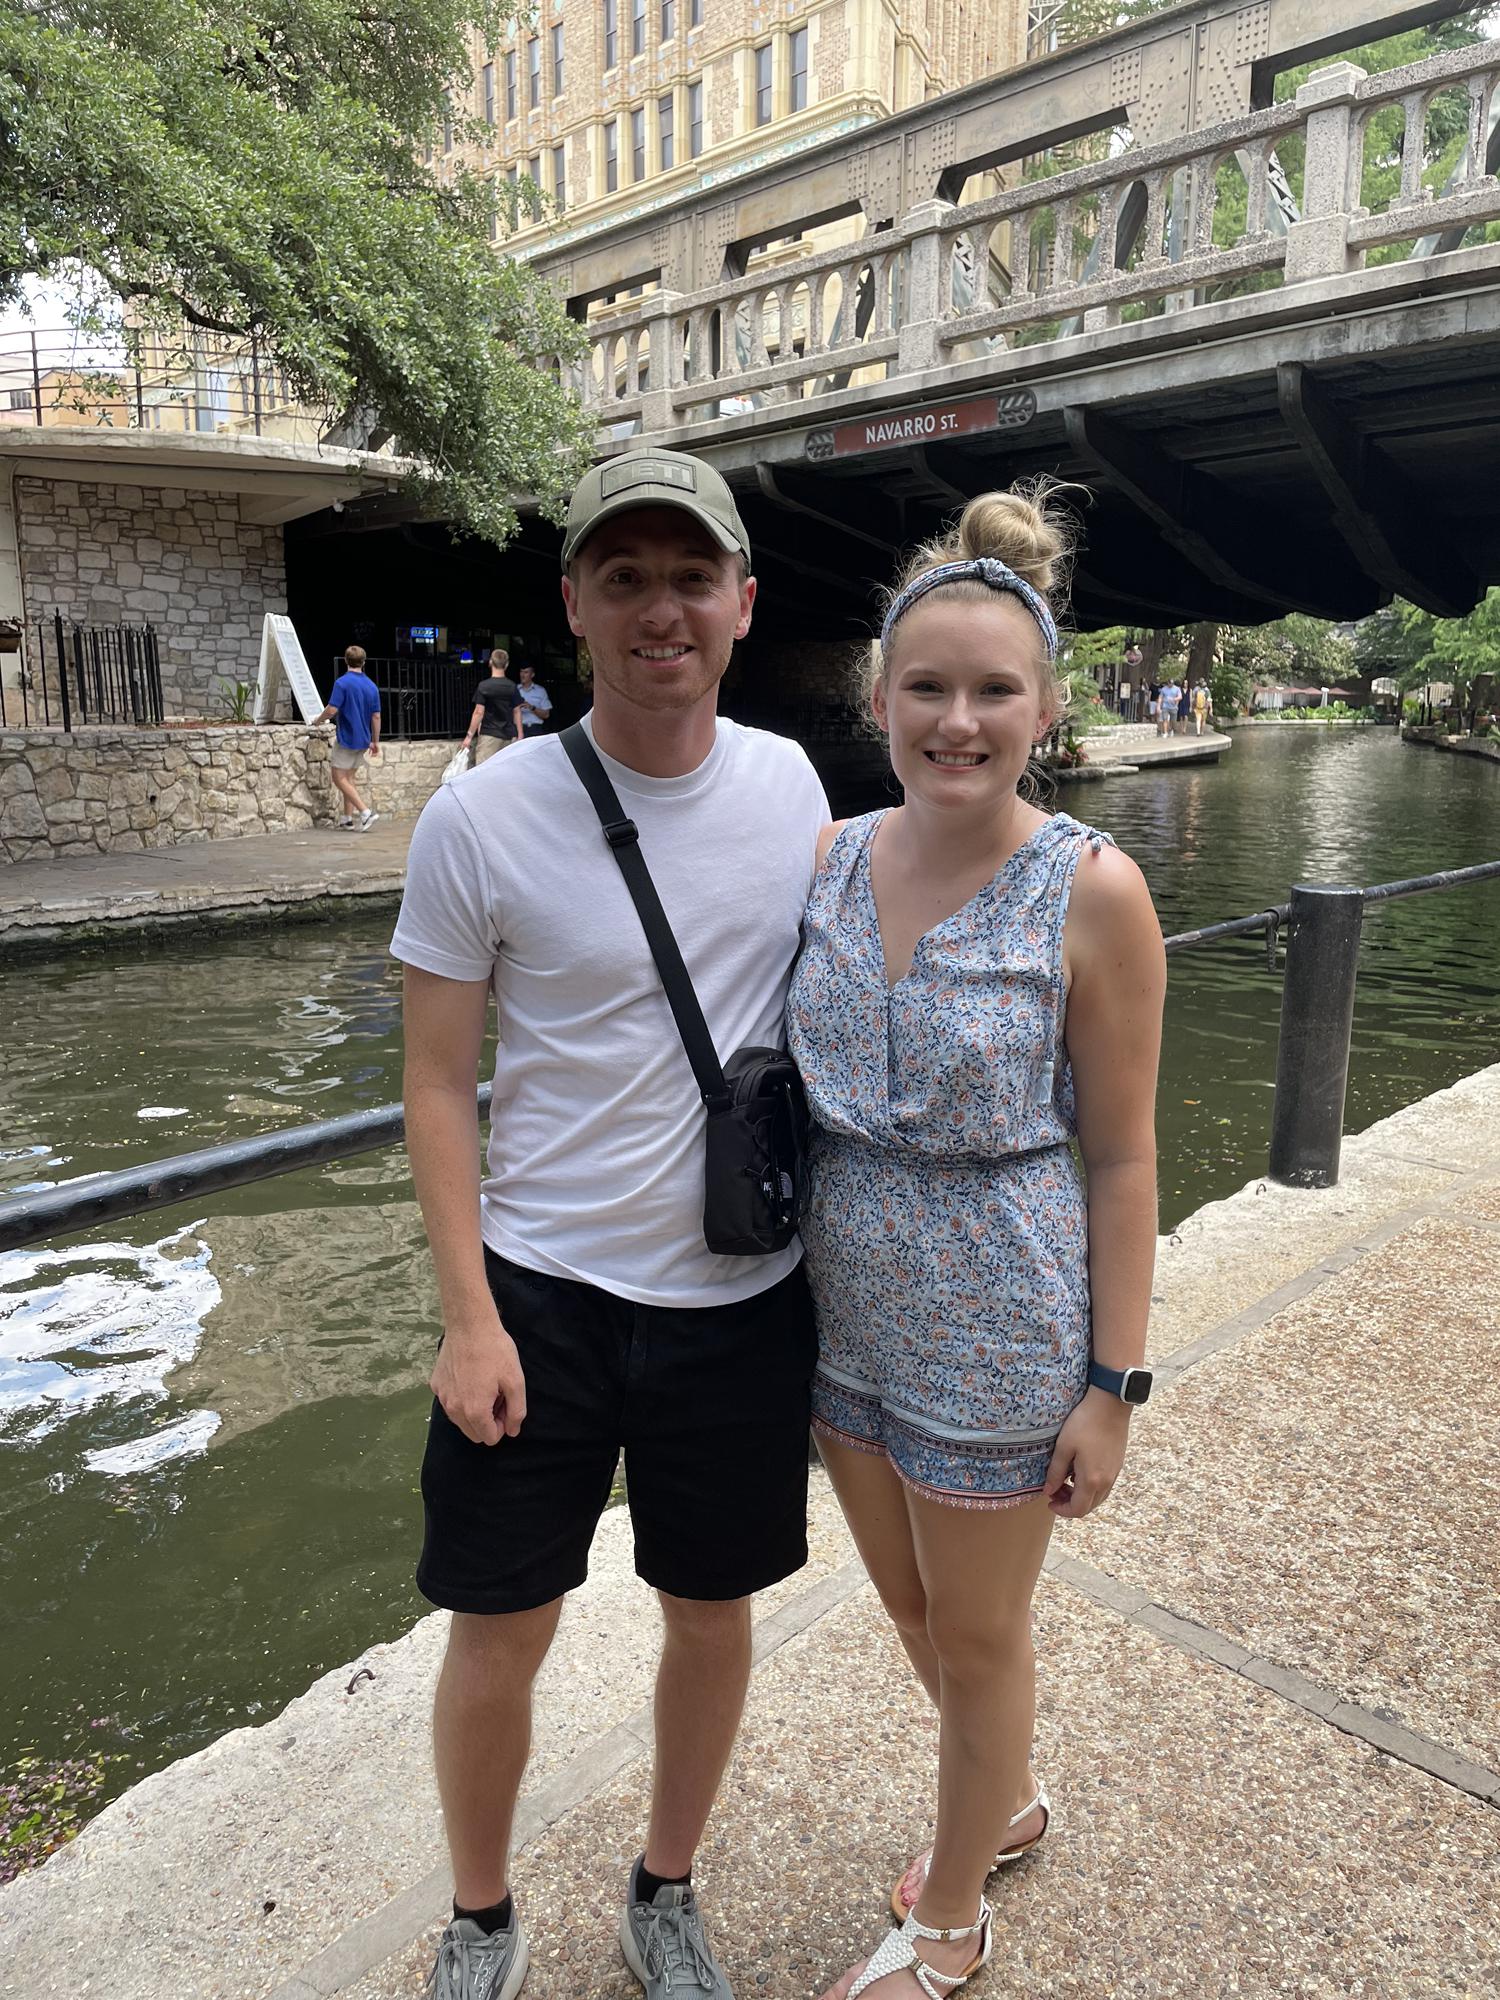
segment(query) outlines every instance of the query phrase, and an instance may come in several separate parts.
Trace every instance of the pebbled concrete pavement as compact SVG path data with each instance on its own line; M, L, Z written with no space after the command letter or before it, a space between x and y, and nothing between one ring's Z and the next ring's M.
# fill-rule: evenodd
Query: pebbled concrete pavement
M1036 1609L1041 1692L1037 1755L1058 1807L1055 1828L1038 1854L994 1884L1002 1931L976 1996L1296 1996L1491 1996L1500 1991L1500 1731L1495 1707L1500 1299L1500 1065L1347 1140L1342 1184L1324 1193L1254 1184L1188 1219L1160 1248L1151 1354L1162 1378L1110 1508L1057 1534ZM437 1615L323 1680L264 1728L238 1732L128 1792L44 1868L0 1891L0 1993L26 2000L109 1994L112 2000L403 2000L420 1989L449 1885L428 1761L427 1712L445 1621ZM935 1727L818 1478L810 1567L758 1603L758 1657L745 1729L696 1872L737 1995L813 1996L881 1936L889 1882L932 1831ZM526 2000L621 2000L637 1990L617 1960L616 1904L645 1819L656 1610L630 1572L629 1522L615 1513L601 1525L589 1584L570 1601L541 1693L513 1881L534 1948Z

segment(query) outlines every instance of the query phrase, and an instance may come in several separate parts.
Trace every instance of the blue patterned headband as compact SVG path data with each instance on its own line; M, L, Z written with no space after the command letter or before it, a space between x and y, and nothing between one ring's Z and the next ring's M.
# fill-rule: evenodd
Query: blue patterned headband
M1044 639L1049 661L1056 661L1059 642L1056 624L1043 598L1029 583L996 557L980 557L941 564L916 578L895 598L885 617L881 632L882 651L888 647L892 630L901 617L929 591L947 584L970 580L979 581L994 590L1016 596L1034 619Z

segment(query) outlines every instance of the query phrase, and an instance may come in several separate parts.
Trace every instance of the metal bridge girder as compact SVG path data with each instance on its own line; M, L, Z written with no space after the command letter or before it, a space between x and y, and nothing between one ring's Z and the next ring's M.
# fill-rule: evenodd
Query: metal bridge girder
M1188 562L1222 591L1264 606L1259 616L1270 619L1292 609L1327 617L1331 598L1341 601L1340 615L1361 616L1380 601L1376 585L1339 550L1290 541L1281 531L1285 523L1270 523L1261 537L1247 531L1249 511L1237 509L1227 490L1195 467L1173 459L1115 419L1093 408L1074 406L1064 410L1067 433L1074 450L1130 500Z
M1281 363L1277 370L1278 403L1283 417L1331 503L1336 524L1355 561L1374 580L1438 616L1464 616L1483 596L1483 587L1460 553L1457 524L1444 520L1379 448L1360 438L1301 364Z

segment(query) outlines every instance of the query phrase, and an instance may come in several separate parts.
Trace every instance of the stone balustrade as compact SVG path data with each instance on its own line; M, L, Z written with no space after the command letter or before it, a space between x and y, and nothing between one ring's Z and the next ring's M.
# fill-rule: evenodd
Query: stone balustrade
M1007 350L1045 348L1229 299L1253 312L1260 292L1362 273L1368 250L1417 238L1430 256L1456 251L1466 230L1500 218L1500 179L1486 170L1490 127L1500 76L1500 41L1491 41L1374 77L1345 62L1316 71L1291 101L959 206L935 198L918 204L893 229L691 295L659 290L603 317L573 380L585 405L597 413L606 438L661 436L698 419L735 416L754 404L807 403L850 385L917 377L960 360L993 354L1002 378ZM1361 206L1364 160L1377 115L1396 104L1404 117L1400 188L1379 214ZM1469 141L1449 187L1437 194L1422 182L1431 107L1448 91L1463 96ZM1284 152L1289 206L1275 219L1269 211ZM1223 227L1232 194L1243 219Z

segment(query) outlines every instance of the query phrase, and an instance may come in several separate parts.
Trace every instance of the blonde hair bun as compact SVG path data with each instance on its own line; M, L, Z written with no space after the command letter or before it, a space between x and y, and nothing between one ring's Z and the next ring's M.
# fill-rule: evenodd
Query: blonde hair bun
M995 492L978 495L966 505L958 523L956 540L960 559L995 557L1045 596L1054 588L1068 543L1063 518L1046 508L1045 499L1023 491Z
M887 611L905 589L931 569L957 561L995 557L1041 595L1058 621L1074 537L1072 516L1057 503L1057 495L1067 491L1084 491L1044 475L1005 491L991 491L972 498L945 535L917 547L884 597ZM1053 717L1067 712L1067 682L1050 660L1039 661L1044 701ZM866 700L875 684L885 678L886 664L878 638L867 649L859 681ZM962 579L940 587L963 601L981 602L991 594L988 584Z

